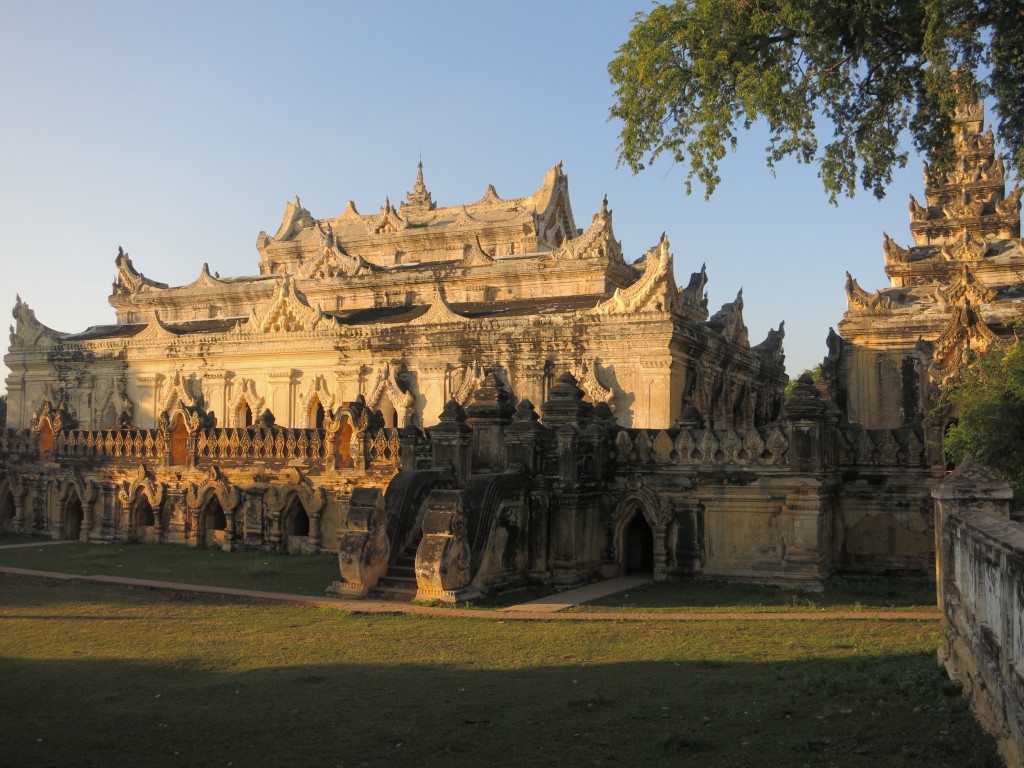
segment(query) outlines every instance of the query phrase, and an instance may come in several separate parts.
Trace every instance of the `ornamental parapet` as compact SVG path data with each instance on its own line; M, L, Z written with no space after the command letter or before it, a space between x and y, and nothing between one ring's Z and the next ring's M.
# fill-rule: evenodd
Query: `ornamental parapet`
M676 465L788 465L789 440L783 424L777 424L742 430L688 429L657 430L629 429L619 430L614 439L615 455L620 464L634 462Z
M0 458L13 457L21 455L32 454L36 452L30 429L4 429L0 430Z

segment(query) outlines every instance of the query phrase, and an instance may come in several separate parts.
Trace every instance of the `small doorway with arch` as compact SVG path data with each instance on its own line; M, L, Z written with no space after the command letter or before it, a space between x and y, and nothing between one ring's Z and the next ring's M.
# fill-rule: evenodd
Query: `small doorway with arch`
M308 514L298 497L293 496L281 518L281 547L288 554L301 554L308 542L310 527L310 522Z
M223 548L227 537L227 522L225 513L219 500L215 495L211 495L210 499L199 514L197 526L197 547Z
M152 542L157 539L155 530L156 520L156 514L149 500L144 494L141 494L133 505L129 521L129 540L136 542Z
M634 507L631 515L621 530L621 566L623 574L653 574L654 568L654 533L640 507Z
M84 518L84 512L81 501L77 493L72 492L65 503L62 511L61 534L61 538L68 540L78 540L82 537Z
M13 530L16 523L16 508L13 494L8 483L4 483L0 488L0 530Z

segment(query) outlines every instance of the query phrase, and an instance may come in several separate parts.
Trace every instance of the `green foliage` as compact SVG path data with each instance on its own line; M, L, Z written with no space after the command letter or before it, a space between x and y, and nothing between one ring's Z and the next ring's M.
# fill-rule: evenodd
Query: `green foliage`
M1024 373L1024 344L1018 342L1006 350L994 352L979 358L964 371L959 381L947 386L943 394L943 405L952 408L959 421L947 431L943 446L946 453L953 461L959 462L968 453L973 454L977 461L1012 485L1019 498L1024 488Z
M914 2L875 0L676 0L637 15L631 34L608 67L617 98L610 117L622 120L620 161L637 173L661 154L690 166L685 186L689 195L695 176L711 196L719 182L718 165L727 150L737 147L737 131L763 120L770 132L765 156L770 169L787 156L818 165L820 177L832 203L840 194L853 195L858 184L881 199L896 167L904 167L909 154L901 145L901 134L908 128L916 150L927 153L940 171L952 160L950 117L957 102L991 96L999 119L998 134L1017 170L1024 168L1024 103L1019 94L1024 73L1024 11L1017 0L925 0ZM834 135L820 147L818 118L831 123Z
M7 394L0 395L0 428L5 428L7 424Z
M821 377L822 371L822 365L819 364L812 368L805 369L800 375L809 374L814 381L816 381ZM784 392L787 398L792 395L792 393L795 388L800 377L791 378L787 383Z

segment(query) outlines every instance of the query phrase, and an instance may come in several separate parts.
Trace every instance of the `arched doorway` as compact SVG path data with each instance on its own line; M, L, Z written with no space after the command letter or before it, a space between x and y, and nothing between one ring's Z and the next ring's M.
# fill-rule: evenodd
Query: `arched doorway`
M67 540L80 540L82 533L82 527L84 519L84 513L80 498L76 493L72 492L65 504L63 510L61 537Z
M200 513L198 521L197 540L197 545L201 547L219 547L223 545L226 534L227 524L226 516L216 495L212 495Z
M8 484L4 483L0 492L0 530L8 530L13 527L16 514L16 509L13 495Z
M299 554L308 541L310 522L307 512L297 497L293 497L282 516L281 524L282 548L289 554Z
M651 528L640 509L636 509L631 518L622 529L622 565L624 573L630 574L653 573L654 565L654 536Z
M133 505L129 536L131 541L150 541L154 539L155 513L147 497L142 493Z
M318 430L324 429L326 414L324 407L317 399L316 401L316 406L312 413L311 422L312 427Z

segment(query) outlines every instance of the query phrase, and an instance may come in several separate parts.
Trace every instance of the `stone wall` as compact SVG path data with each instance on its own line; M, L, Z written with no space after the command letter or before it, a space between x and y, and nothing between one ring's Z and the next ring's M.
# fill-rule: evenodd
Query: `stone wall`
M951 678L961 682L981 725L996 737L1001 755L1008 766L1024 766L1024 526L1008 519L1009 488L968 459L948 478L935 486L937 571L939 603L943 613L943 636L938 655Z

